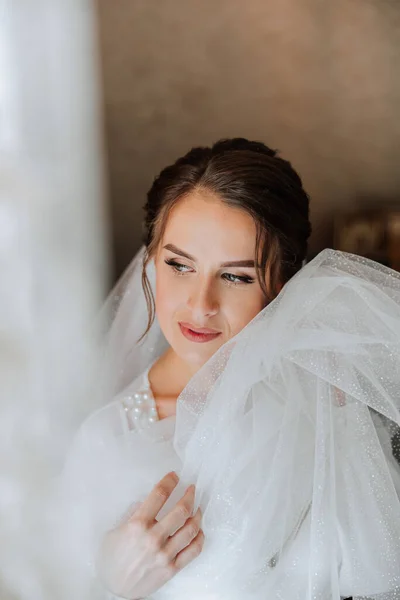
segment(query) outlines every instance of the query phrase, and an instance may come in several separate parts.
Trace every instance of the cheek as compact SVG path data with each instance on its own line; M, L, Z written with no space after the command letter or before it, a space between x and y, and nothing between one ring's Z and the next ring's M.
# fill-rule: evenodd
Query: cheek
M229 322L232 335L235 335L241 331L264 307L264 297L261 290L254 290L254 293L249 294L243 298L236 298L234 302L227 306L226 316Z
M179 291L179 286L175 285L167 273L162 273L156 276L156 286L155 303L157 316L161 326L165 323L168 318L175 313L180 304Z

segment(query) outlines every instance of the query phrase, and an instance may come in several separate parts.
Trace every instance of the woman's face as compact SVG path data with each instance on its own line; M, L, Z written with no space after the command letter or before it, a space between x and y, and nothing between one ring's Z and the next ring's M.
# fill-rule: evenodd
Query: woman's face
M251 216L239 209L229 207L212 194L202 190L192 193L176 204L169 214L164 235L155 257L156 273L156 312L162 330L169 344L178 357L195 368L200 367L225 343L249 323L264 306L264 297L257 279L254 265L256 232L256 226Z

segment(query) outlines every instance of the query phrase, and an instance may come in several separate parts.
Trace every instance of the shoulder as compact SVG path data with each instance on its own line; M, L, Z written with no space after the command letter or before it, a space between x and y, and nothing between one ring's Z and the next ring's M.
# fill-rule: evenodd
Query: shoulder
M109 403L101 407L89 414L81 424L75 435L71 450L72 454L77 447L81 450L85 447L88 449L103 446L111 439L119 438L127 431L125 406L127 400L133 396L137 390L141 388L145 374L142 373L117 394Z
M83 421L74 435L65 459L63 473L67 481L78 473L81 479L88 478L91 472L96 472L97 466L111 455L128 429L126 415L124 407L124 399L139 389L143 378L143 374L133 381L114 397L109 403L93 412Z

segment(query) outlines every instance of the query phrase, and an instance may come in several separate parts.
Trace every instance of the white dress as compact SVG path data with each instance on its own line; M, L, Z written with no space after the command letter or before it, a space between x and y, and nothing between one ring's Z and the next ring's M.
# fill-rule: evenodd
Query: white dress
M202 506L205 543L202 554L154 595L154 600L338 600L343 597L395 600L400 597L400 467L393 455L392 439L400 422L400 276L371 262L326 250L286 285L282 293L235 338L226 344L194 377L178 399L177 416L158 421L146 371L132 381L112 402L91 416L82 427L68 461L64 482L67 500L75 506L75 524L79 518L79 542L73 550L78 565L93 565L96 548L104 532L120 519L134 502L141 501L167 472L176 470L182 480L162 512L162 516L177 500L189 483L196 483L196 505Z

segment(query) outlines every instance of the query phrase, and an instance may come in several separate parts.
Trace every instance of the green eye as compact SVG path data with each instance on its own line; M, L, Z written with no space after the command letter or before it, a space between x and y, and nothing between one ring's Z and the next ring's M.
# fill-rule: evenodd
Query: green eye
M254 283L254 279L248 276L241 276L235 275L231 273L225 273L220 276L228 283L235 285L250 284ZM167 259L163 262L171 267L174 272L178 274L184 274L192 271L192 269L186 265L178 262L173 259Z
M221 276L230 283L236 284L240 284L242 283L246 284L250 284L254 282L254 279L250 277L246 276L240 276L234 275L230 273L225 273Z
M187 266L183 264L177 262L171 259L166 259L168 260L163 261L175 271L175 272L180 273L186 273L189 268L189 270L191 269Z

